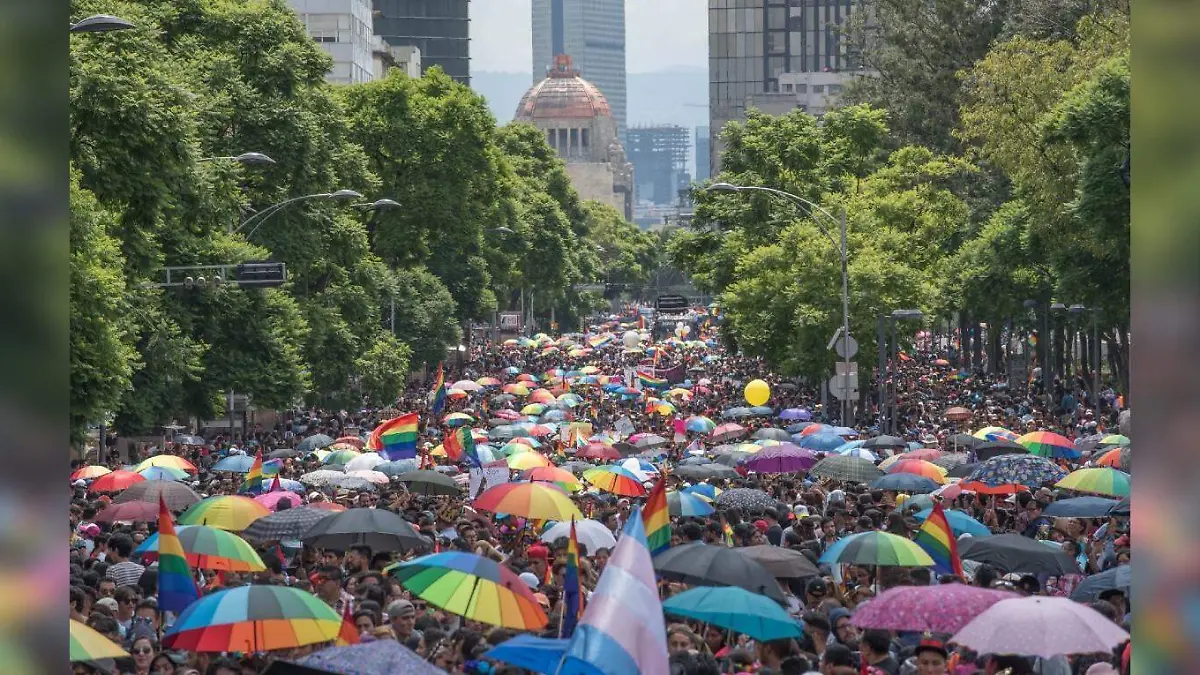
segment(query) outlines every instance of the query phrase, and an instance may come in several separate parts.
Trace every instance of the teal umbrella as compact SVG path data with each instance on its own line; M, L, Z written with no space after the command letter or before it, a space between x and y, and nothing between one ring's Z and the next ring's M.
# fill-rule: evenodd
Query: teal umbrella
M744 634L756 640L765 641L786 638L798 638L802 636L801 626L777 603L769 598L735 586L723 587L696 587L674 596L663 603L663 609L666 614L690 618Z

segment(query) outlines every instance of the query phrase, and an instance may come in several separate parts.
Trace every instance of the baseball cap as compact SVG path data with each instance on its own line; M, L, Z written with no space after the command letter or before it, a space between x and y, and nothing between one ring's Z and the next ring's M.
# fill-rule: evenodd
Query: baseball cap
M536 590L540 584L537 576L530 572L524 572L519 575L519 578L531 589Z
M387 606L387 613L390 618L395 618L413 615L416 614L415 607L411 601L404 599L398 599Z
M759 519L753 522L755 528L760 532L765 532L769 527L768 523L764 520Z
M820 578L813 578L806 585L805 589L808 594L824 596L828 593L828 587L824 580Z

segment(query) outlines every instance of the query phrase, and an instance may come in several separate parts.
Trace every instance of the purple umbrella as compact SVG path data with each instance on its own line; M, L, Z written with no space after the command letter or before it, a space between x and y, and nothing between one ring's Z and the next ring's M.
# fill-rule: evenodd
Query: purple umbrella
M781 419L788 420L805 421L803 422L811 421L812 415L810 411L804 408L789 408L782 411L779 416Z
M808 450L789 443L783 443L775 446L770 446L755 454L744 462L744 466L747 470L759 473L788 473L807 472L817 461L815 454Z
M1059 655L1094 653L1107 653L1130 637L1127 632L1090 607L1065 598L1032 596L999 601L977 616L955 634L950 640L980 653L1011 654L1049 658Z
M974 587L961 584L947 584L935 586L902 586L885 591L874 599L860 606L851 618L851 622L858 627L887 630L922 632L927 631L950 634L956 633L978 615L999 601L1020 597L1013 593Z

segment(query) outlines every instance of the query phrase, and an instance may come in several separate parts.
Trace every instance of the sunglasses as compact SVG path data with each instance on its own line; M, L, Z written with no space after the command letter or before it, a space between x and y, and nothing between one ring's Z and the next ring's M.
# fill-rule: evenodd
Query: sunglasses
M150 654L154 653L153 649L149 647L143 647L141 648L131 649L129 653L137 655Z

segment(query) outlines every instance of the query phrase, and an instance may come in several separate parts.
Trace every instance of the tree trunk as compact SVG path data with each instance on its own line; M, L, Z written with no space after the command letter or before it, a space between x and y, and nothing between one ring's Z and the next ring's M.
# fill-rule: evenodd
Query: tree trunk
M988 321L987 348L987 374L993 374L1002 372L1002 343L1003 325L996 321Z
M972 317L971 325L972 355L971 368L972 372L977 368L981 368L983 364L982 352L983 354L982 328L980 323Z

